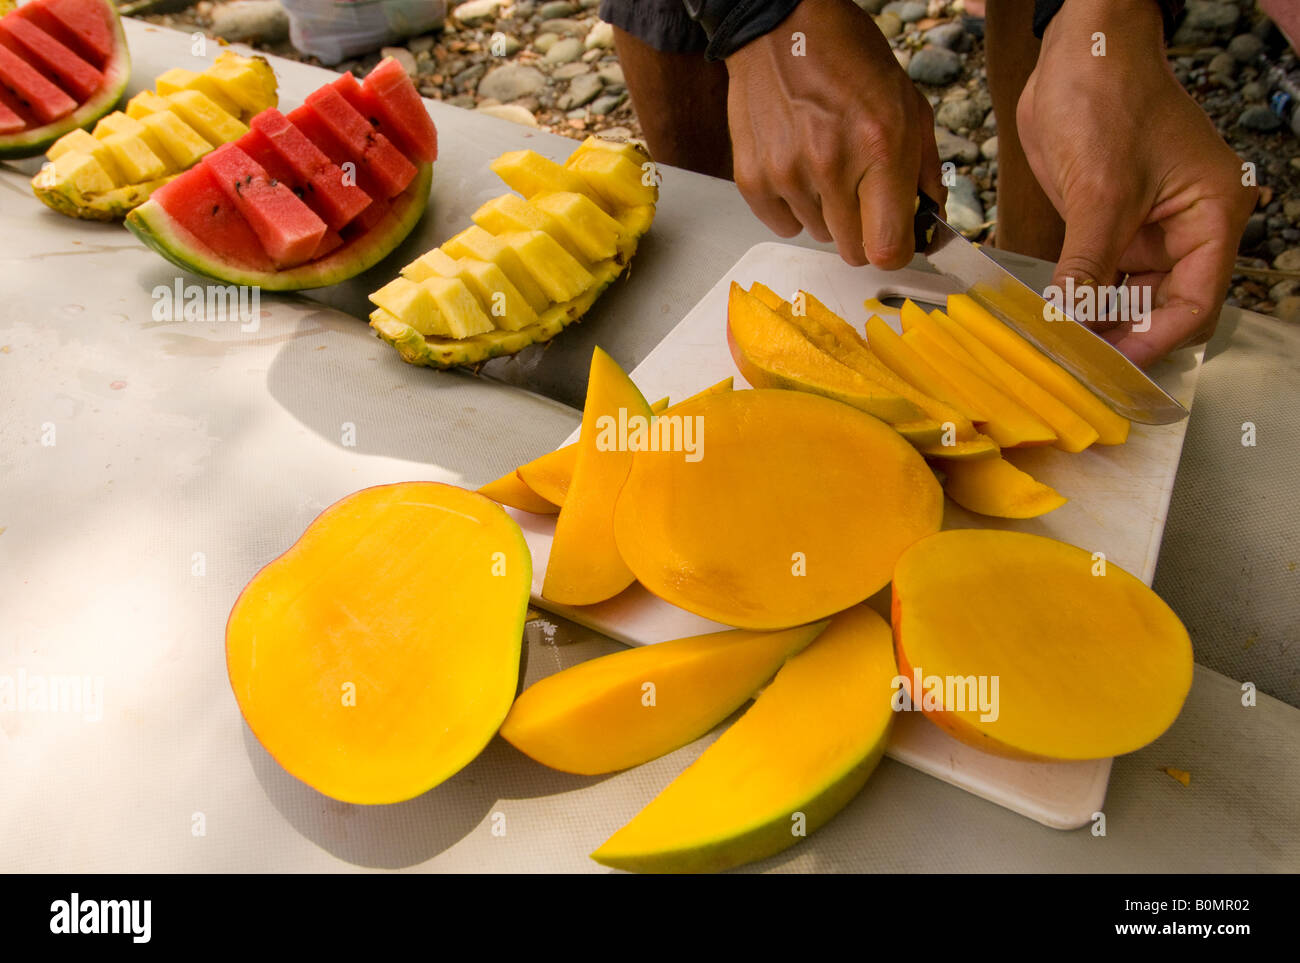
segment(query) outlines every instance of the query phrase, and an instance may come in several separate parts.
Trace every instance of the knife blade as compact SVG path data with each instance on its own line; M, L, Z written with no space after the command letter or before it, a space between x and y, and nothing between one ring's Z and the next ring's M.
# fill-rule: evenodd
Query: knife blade
M1073 375L1121 415L1140 424L1171 424L1188 416L1188 411L1106 340L1049 303L943 221L937 202L921 193L915 218L916 248L936 270L957 282L963 291L1003 323Z

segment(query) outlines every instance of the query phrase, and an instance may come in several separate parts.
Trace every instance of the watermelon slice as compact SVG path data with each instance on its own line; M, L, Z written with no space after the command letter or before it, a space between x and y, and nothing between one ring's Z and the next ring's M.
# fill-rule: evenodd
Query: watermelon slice
M376 264L406 237L427 207L432 165L419 155L408 156L332 88L325 96L309 95L308 104L287 116L272 108L252 118L249 131L237 141L218 148L162 188L126 217L127 227L151 247L179 266L230 283L260 286L269 290L292 290L324 286L345 280ZM422 110L410 129L397 134L402 144L428 144L432 120ZM340 158L355 165L357 176L355 186L340 167ZM399 118L405 116L396 106L387 113ZM388 93L400 105L403 94ZM419 99L408 78L409 93Z
M274 108L263 112L252 119L250 132L239 142L242 148L297 193L325 222L331 230L337 231L357 217L373 200L356 185L346 185L342 170L282 114Z
M262 246L278 268L292 267L311 259L326 232L326 224L284 184L274 179L234 143L219 146L204 162L230 201L262 240Z
M422 99L409 83L404 69L393 58L386 58L368 75L364 86L350 73L345 73L332 83L333 88L384 135L409 157L431 163L437 159L437 134Z
M55 140L73 129L88 127L113 108L120 98L130 73L128 49L116 9L111 0L34 0L0 18L0 159L40 155Z

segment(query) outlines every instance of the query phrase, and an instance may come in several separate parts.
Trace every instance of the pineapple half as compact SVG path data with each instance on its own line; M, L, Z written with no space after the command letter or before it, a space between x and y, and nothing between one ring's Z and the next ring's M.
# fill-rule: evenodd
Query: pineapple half
M247 121L258 112L277 105L277 83L267 60L223 51L209 69L199 73L175 67L156 79L156 92L142 91L127 102L125 112L117 111L102 118L91 133L79 128L58 139L47 152L48 161L32 180L33 191L43 203L62 214L83 219L106 221L120 219L149 198L153 191L186 170L217 146L237 139L248 131Z
M648 154L638 146L589 137L562 166L528 149L501 155L491 167L516 194L505 194L485 203L473 216L474 225L402 268L400 276L369 296L376 306L369 323L408 363L443 368L477 365L551 339L588 310L602 291L626 269L639 241L653 221L659 188Z

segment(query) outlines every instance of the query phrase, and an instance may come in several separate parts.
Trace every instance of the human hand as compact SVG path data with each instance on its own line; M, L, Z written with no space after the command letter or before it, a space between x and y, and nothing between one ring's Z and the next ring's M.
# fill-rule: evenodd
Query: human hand
M756 215L779 236L792 237L803 228L817 241L834 241L842 258L851 265L870 263L888 270L907 265L914 253L913 218L918 187L943 204L947 192L941 182L931 106L906 75L873 21L850 0L804 0L779 27L739 49L726 60L729 77L728 109L736 183ZM796 33L804 35L799 54Z
M1136 325L1128 318L1104 335L1143 368L1179 347L1209 340L1231 277L1240 237L1257 200L1257 189L1243 185L1243 162L1221 139L1207 116L1176 80L1164 55L1160 12L1154 0L1069 0L1045 30L1039 61L1018 104L1017 125L1029 165L1067 225L1054 285L1064 286L1066 278L1112 286L1125 273L1130 287L1151 287L1153 312ZM1105 56L1094 56L1098 33L1104 35Z

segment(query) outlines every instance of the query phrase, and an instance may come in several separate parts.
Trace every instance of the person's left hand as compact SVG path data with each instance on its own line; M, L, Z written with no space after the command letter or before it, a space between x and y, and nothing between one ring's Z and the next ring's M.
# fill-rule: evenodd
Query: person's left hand
M1106 334L1109 340L1143 368L1179 347L1203 342L1212 335L1229 282L1240 238L1257 199L1257 188L1243 185L1243 163L1218 135L1210 120L1174 77L1165 57L1158 4L1150 0L1068 0L1046 29L1038 63L1018 104L1017 123L1029 165L1067 225L1055 283L1063 286L1067 276L1079 283L1116 284L1123 273L1131 286L1150 286L1155 309L1141 331L1126 323ZM1105 56L1093 56L1096 33L1105 34Z

